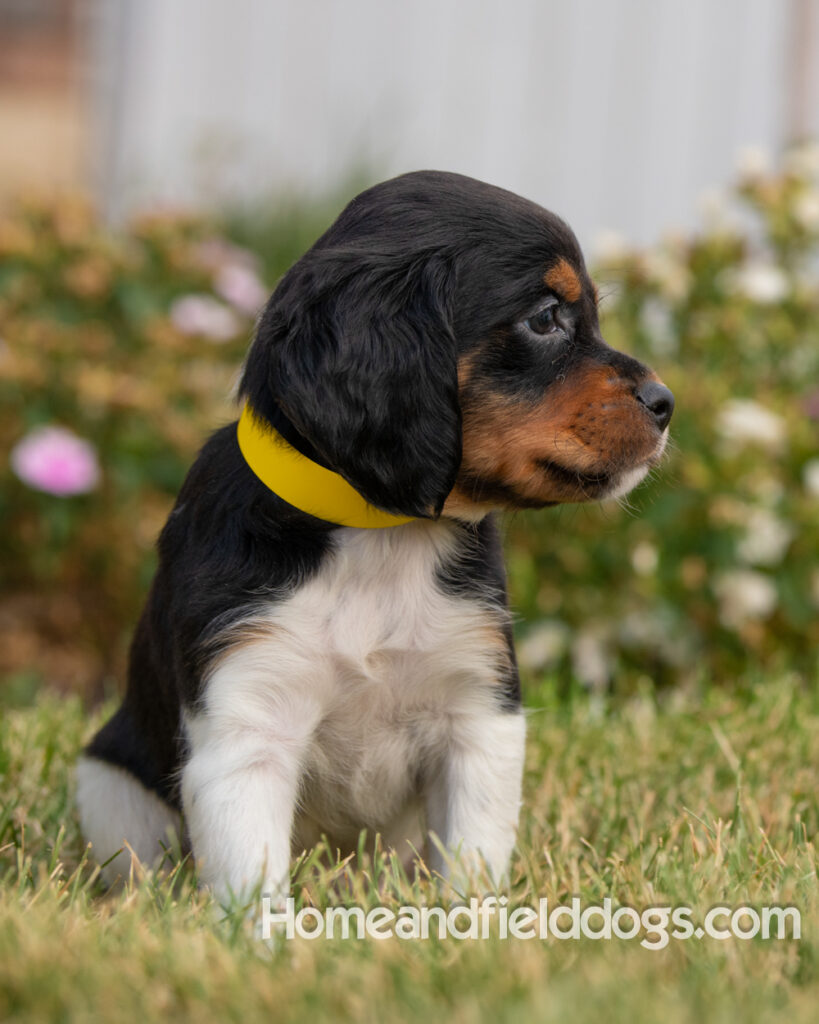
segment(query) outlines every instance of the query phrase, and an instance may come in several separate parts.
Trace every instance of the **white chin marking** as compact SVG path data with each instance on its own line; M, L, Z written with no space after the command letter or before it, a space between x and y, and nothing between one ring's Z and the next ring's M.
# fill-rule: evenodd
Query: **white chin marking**
M665 450L668 438L668 429L666 429L661 436L656 451L649 461L623 474L615 486L604 496L603 500L608 500L621 498L637 486L646 476L650 468L658 462Z
M626 495L644 479L647 474L649 469L649 465L644 465L635 469L629 471L622 475L614 488L605 495L603 500L611 500L620 498Z

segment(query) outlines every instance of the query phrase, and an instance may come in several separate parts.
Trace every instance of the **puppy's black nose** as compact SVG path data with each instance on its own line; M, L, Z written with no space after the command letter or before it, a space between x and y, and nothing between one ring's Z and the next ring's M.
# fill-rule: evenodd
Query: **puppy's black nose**
M644 404L654 417L660 431L664 430L669 424L675 405L673 393L659 381L648 379L640 386L636 394L637 400Z

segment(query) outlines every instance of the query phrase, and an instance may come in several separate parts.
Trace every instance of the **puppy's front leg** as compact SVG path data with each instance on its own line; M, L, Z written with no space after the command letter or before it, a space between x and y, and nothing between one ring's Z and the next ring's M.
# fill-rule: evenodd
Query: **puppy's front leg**
M495 884L504 884L516 835L521 797L522 776L525 748L525 720L522 712L489 711L465 717L454 722L450 746L444 754L444 761L428 792L427 803L428 826L447 850L445 854L433 847L431 857L433 866L459 888L469 882L469 873L485 864Z
M248 678L246 673L229 687L222 685L230 667L229 658L208 686L204 710L187 718L186 729L191 755L183 770L181 784L182 802L192 848L202 882L212 888L223 905L237 899L246 902L257 889L279 903L288 895L291 833L305 759L320 713L318 703L296 686L276 687L268 662L259 676Z

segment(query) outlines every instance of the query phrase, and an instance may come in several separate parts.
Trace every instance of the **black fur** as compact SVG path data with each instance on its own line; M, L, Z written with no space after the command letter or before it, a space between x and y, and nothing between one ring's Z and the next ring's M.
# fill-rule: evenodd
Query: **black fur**
M456 358L543 290L541 265L547 252L566 252L583 262L572 232L557 218L513 194L458 175L420 171L375 186L355 198L326 233L285 275L264 310L242 379L241 391L261 417L273 421L277 405L324 459L375 505L405 515L436 517L453 485L461 460L461 422L456 371Z
M461 545L456 557L440 567L439 580L444 591L505 610L508 606L506 575L501 538L494 516L490 515L475 524L463 527ZM507 617L504 629L505 657L499 669L502 684L500 693L501 705L508 710L516 710L521 704L521 690L511 622Z
M239 452L235 423L213 434L191 469L159 540L159 566L130 650L127 691L122 707L89 744L89 754L125 767L176 807L176 774L184 758L179 730L181 706L194 706L199 698L202 672L231 626L261 603L287 593L318 570L334 527L292 508L267 489L250 470Z

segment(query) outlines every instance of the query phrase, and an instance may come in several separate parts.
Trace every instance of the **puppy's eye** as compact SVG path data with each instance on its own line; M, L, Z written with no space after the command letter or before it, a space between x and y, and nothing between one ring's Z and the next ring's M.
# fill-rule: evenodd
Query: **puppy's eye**
M557 308L556 304L550 304L539 311L535 314L524 321L524 325L535 334L542 335L547 335L562 331L562 327L557 320Z

